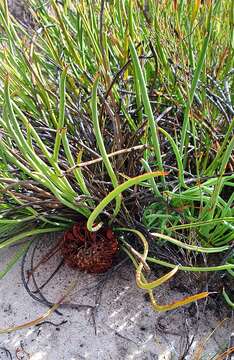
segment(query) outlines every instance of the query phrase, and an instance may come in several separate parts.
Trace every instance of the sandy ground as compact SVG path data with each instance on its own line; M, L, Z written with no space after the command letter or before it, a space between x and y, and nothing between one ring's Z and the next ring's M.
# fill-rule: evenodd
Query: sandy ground
M7 334L0 334L0 360L14 359L49 360L79 360L83 359L96 360L130 360L135 359L144 360L153 359L161 360L196 359L194 354L209 335L218 326L214 333L205 344L203 354L201 358L205 360L212 359L216 353L226 349L233 326L233 320L228 319L221 323L223 317L217 316L211 311L202 312L204 302L200 302L200 310L197 314L195 305L185 307L175 311L164 313L157 313L152 310L143 291L136 288L133 269L131 265L126 263L111 274L107 275L92 276L74 271L63 265L52 280L43 289L43 293L48 300L55 302L59 300L74 279L78 279L77 286L65 301L82 305L78 309L60 308L62 315L54 313L42 325L30 327ZM12 326L17 326L36 319L48 310L46 306L37 302L30 297L23 286L21 276L21 260L7 275L0 283L0 329ZM61 261L59 253L35 271L37 284L43 284ZM164 303L172 299L180 298L186 294L173 292L167 285L160 287L157 291L157 296L160 303ZM51 241L44 238L35 253L34 265L38 263L51 246ZM0 272L12 257L16 249L12 248L1 252L0 257ZM191 341L194 335L195 338L187 357L181 357L186 348L187 343ZM26 273L30 268L32 249L28 253L25 264ZM31 280L28 285L33 289Z
M23 6L22 7L23 1L21 0L8 0L8 4L10 9L13 14L19 18L23 19L24 18L25 10Z

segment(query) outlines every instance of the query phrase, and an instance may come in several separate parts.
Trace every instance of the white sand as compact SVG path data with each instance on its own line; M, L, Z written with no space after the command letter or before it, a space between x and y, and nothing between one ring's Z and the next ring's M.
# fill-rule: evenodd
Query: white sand
M0 347L6 347L11 353L13 359L17 359L44 360L72 360L87 359L91 360L150 359L166 360L179 358L186 342L186 335L191 339L196 333L196 337L189 355L185 359L194 359L194 349L198 347L220 322L220 318L216 318L213 312L206 311L205 315L200 313L198 335L196 317L190 315L189 306L172 312L162 313L154 313L144 296L144 291L137 289L134 280L134 273L131 265L124 265L121 269L112 274L105 283L99 306L95 315L97 334L96 334L90 310L84 309L80 311L68 309L61 309L62 315L53 314L48 320L58 324L65 319L65 324L57 327L49 324L29 328L8 334L0 335ZM35 319L47 311L47 307L33 300L27 293L22 284L20 272L20 261L14 268L0 283L0 329L7 327L24 323ZM67 266L63 266L52 281L42 290L48 299L55 302L59 299L73 279L78 275L78 283L77 287L68 300L73 303L95 305L95 301L97 290L94 286L104 277L100 276L93 276L72 271ZM227 320L218 328L205 346L203 359L208 360L218 351L224 350L233 329L233 322ZM42 284L53 271L59 262L60 257L56 256L51 260L42 266L36 271L38 284ZM180 298L186 294L176 293L166 285L159 288L156 292L160 303L164 303L173 298ZM15 252L14 248L0 252L0 272ZM48 249L45 241L45 247L36 253L35 264ZM10 359L4 351L0 349L0 360ZM202 302L199 306L202 310Z

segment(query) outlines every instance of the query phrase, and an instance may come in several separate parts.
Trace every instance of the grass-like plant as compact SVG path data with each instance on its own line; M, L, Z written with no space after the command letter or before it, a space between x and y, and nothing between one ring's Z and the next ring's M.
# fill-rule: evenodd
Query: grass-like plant
M93 232L108 222L119 235L119 240L136 267L136 283L148 292L156 310L168 310L207 296L207 292L194 295L172 304L158 305L154 297L153 289L168 280L179 270L198 272L215 271L228 271L232 277L234 273L232 245L234 238L233 180L234 112L233 103L234 2L212 1L167 1L141 0L55 1L27 0L34 26L28 29L10 15L6 0L0 3L0 188L0 249L37 234L66 230L81 216L87 219L88 230ZM166 261L157 255L157 248L165 250L169 247L176 248L179 255L181 249L193 260L192 254L207 254L208 265L189 263ZM149 282L143 272L155 263L173 270L159 279ZM8 265L0 276L4 276L23 253L25 246ZM219 263L209 266L209 255L217 252ZM132 241L132 235L139 239L144 249L142 254ZM232 302L225 291L225 299Z

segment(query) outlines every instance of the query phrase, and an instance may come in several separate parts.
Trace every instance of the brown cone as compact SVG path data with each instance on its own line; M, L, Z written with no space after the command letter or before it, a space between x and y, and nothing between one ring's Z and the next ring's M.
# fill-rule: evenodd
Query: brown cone
M69 230L64 234L64 238L61 249L65 262L71 267L90 273L102 273L108 270L112 265L114 256L118 250L118 243L116 237L111 228L103 228L96 232L95 233L88 231L85 221L75 225Z

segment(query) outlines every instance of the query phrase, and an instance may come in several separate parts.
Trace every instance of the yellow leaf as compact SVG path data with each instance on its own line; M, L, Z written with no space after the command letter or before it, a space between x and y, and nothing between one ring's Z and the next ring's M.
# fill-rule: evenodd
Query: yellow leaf
M196 17L201 4L201 0L195 0L193 9L192 14L192 21L194 21Z

